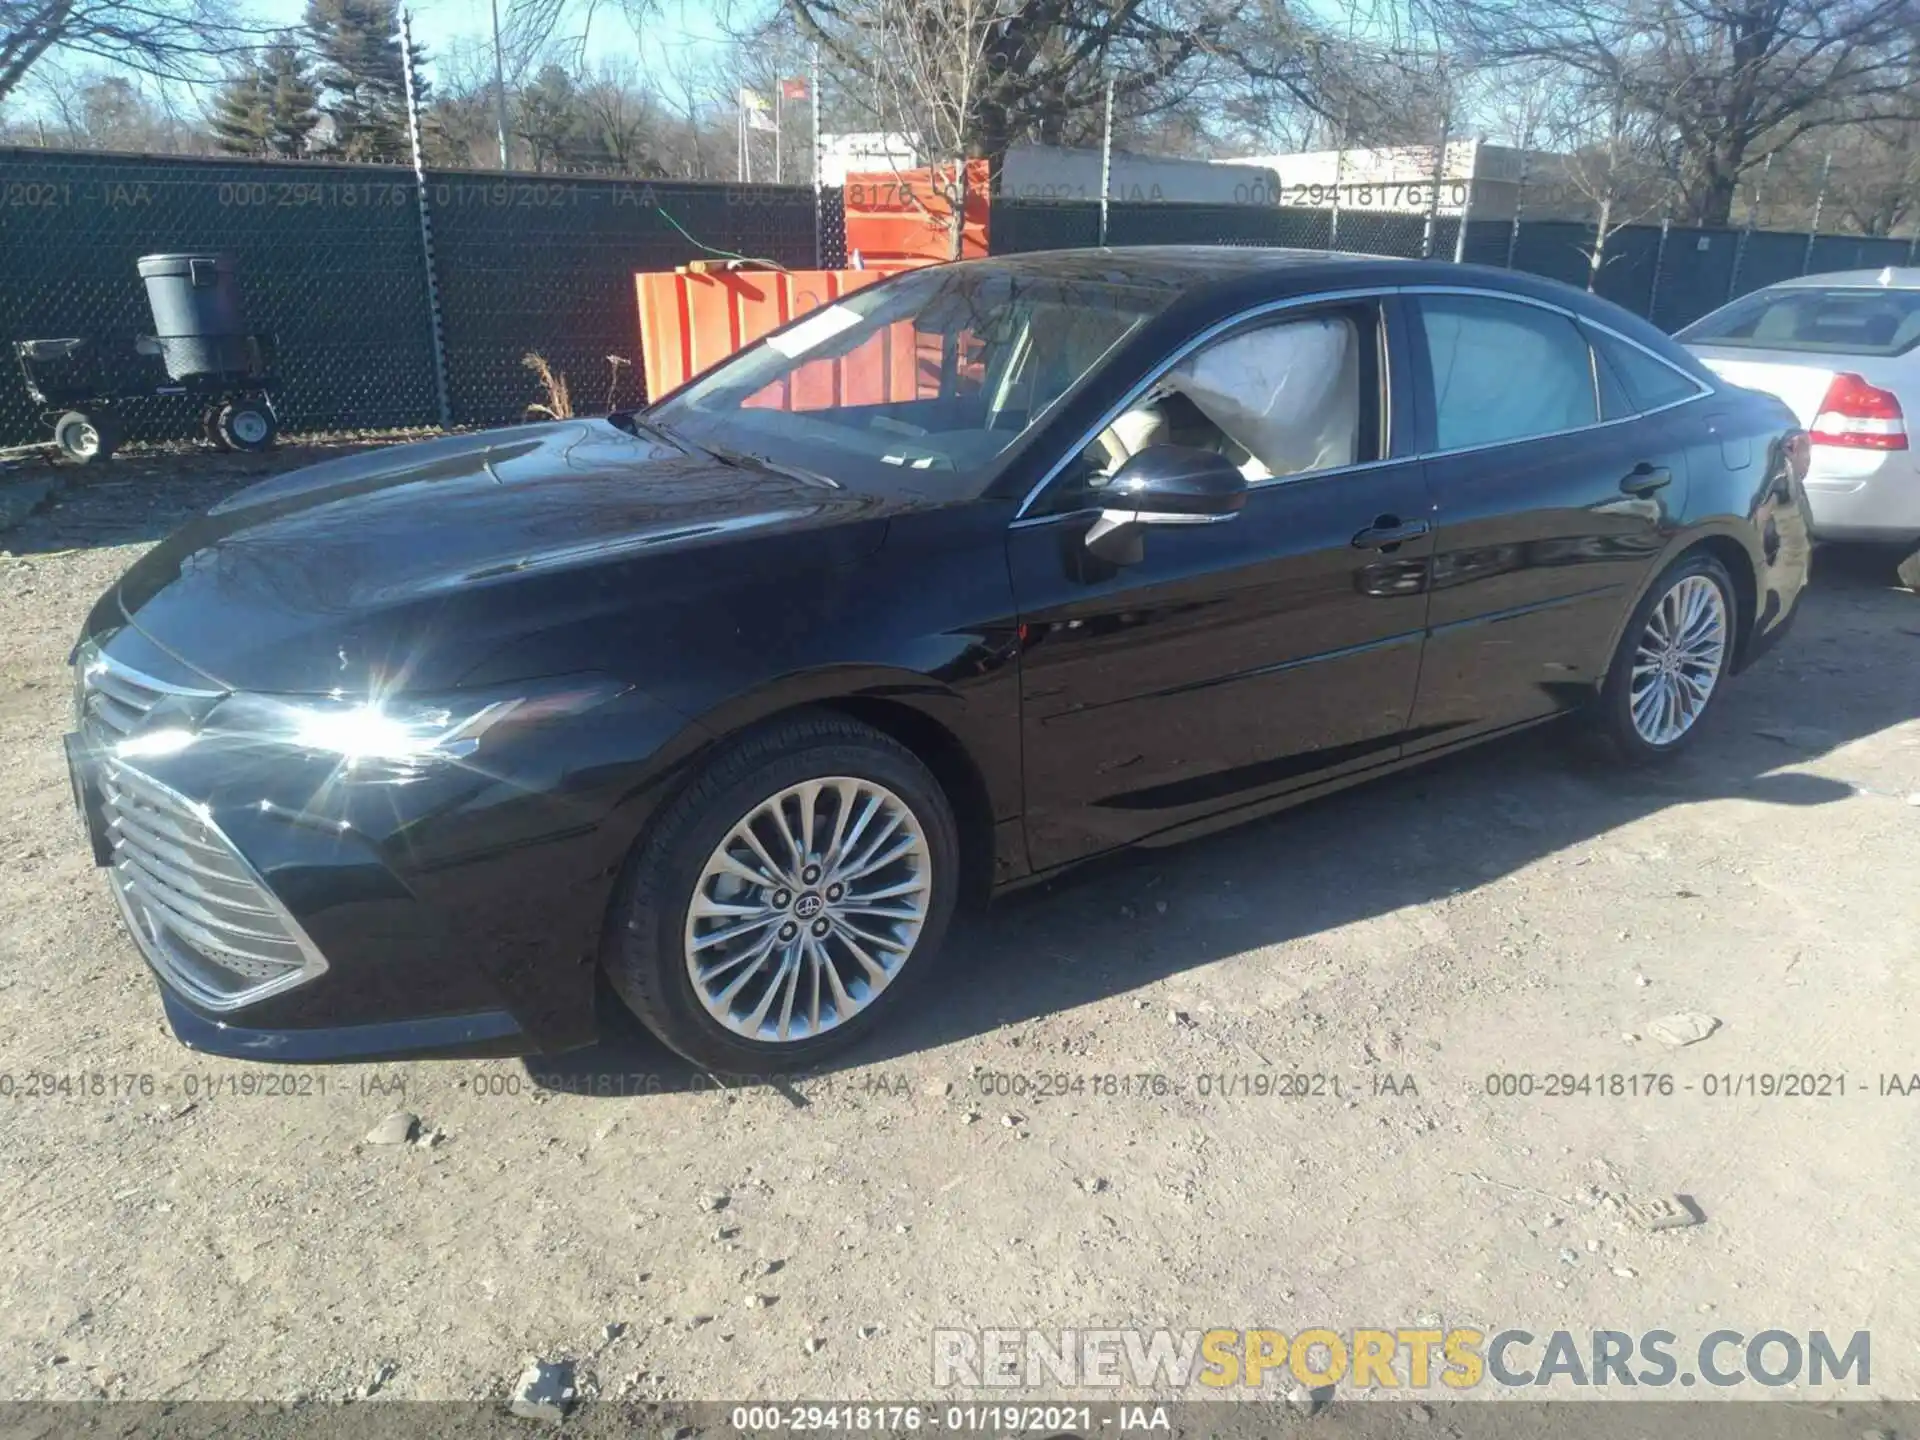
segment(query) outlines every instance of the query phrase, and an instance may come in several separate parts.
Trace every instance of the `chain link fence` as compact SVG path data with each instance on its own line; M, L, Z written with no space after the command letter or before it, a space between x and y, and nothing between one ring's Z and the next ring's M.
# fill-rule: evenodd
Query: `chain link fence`
M618 372L617 404L640 400L635 271L670 269L700 257L742 256L797 269L815 263L815 205L811 189L457 172L427 173L434 252L429 268L412 173L394 167L130 157L25 149L0 152L0 341L85 336L131 357L136 336L154 328L135 261L143 254L186 251L234 257L250 327L276 337L279 379L274 399L284 430L305 432L438 424L433 290L442 318L449 418L457 426L515 421L545 395L521 359L537 351L566 377L582 411L606 407L614 354L636 363ZM130 438L177 438L199 433L199 412L183 399L150 399L122 405ZM48 429L16 372L0 384L0 446L46 439ZM156 387L165 381L157 360L150 366Z
M1585 289L1591 278L1595 292L1671 332L1741 294L1804 274L1910 265L1915 247L1911 238L1845 236L1637 224L1608 233L1597 272L1590 261L1598 233L1591 223L1556 220L1491 220L1371 211L1125 201L1106 206L1108 244L1215 244L1289 246L1401 257L1427 257L1527 271ZM998 200L993 207L992 249L1007 252L1097 245L1101 235L1101 207L1097 201Z
M20 149L0 151L0 340L88 336L132 354L135 336L152 329L136 257L166 251L218 252L235 258L250 326L276 336L280 382L274 396L284 429L299 432L436 425L442 373L453 425L490 425L518 420L545 392L522 358L537 352L564 376L582 413L643 400L639 364L614 368L606 357L640 358L634 273L735 256L795 269L845 263L841 193L807 188L466 172L427 172L428 251L413 173L395 167L137 157ZM1098 246L1161 244L1283 246L1462 261L1536 273L1595 291L1670 331L1745 292L1800 274L1910 264L1913 240L1636 224L1610 232L1594 271L1595 228L1589 223L1257 204L1000 199L993 204L990 234L995 253ZM131 439L196 435L200 416L183 400L140 400L122 407ZM0 446L44 440L48 429L17 375L0 384Z

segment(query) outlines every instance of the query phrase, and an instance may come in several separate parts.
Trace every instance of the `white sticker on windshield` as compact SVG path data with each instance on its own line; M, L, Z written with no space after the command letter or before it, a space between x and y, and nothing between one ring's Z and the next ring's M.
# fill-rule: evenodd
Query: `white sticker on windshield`
M770 337L766 342L769 347L790 358L797 358L860 322L860 315L844 306L835 303L824 308L783 332Z

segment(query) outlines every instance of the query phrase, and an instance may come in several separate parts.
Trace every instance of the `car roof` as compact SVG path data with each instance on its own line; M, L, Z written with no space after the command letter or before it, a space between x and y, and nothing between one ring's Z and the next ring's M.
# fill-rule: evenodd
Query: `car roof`
M1229 245L1166 244L1158 245L1087 247L1019 252L992 256L985 263L1031 271L1082 274L1089 268L1141 271L1172 277L1191 275L1195 277L1236 275L1284 267L1323 264L1329 266L1384 257L1303 248Z
M1920 290L1920 267L1887 266L1880 269L1831 272L1797 277L1778 282L1765 288L1771 290L1806 288L1876 288L1894 290Z
M1533 298L1606 325L1674 363L1696 364L1691 355L1648 321L1600 297L1555 280L1521 271L1435 259L1419 259L1282 247L1226 245L1157 245L1019 252L954 263L1041 278L1141 286L1174 292L1168 311L1186 317L1229 314L1245 305L1276 297L1309 296L1320 291L1384 289L1419 285L1469 288Z
M1227 245L1150 245L1020 252L957 263L998 268L1032 276L1167 286L1193 297L1199 292L1278 287L1287 292L1305 294L1318 289L1424 284L1462 285L1551 297L1559 303L1592 298L1571 287L1523 272L1437 260L1283 247Z

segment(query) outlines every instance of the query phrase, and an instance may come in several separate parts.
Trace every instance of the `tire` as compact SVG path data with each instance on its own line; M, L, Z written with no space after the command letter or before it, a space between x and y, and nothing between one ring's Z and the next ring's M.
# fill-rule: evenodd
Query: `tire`
M1896 573L1901 583L1911 590L1920 593L1920 547L1902 558L1896 568Z
M223 448L245 452L260 452L272 448L277 432L277 422L270 407L264 401L248 399L224 402L218 409L214 426L218 442Z
M92 464L109 458L118 447L121 437L119 427L113 418L103 413L71 411L60 416L54 427L54 443L68 459L77 464Z
M210 406L203 412L201 423L204 438L211 447L221 452L230 451L232 447L221 430L219 422L222 406Z
M1736 648L1739 614L1734 589L1724 567L1710 554L1699 552L1683 556L1659 576L1632 613L1607 673L1596 714L1597 727L1618 757L1642 765L1662 762L1692 744L1726 684ZM1651 658L1666 651L1660 644L1660 629L1672 630L1677 612L1681 637L1694 637L1665 661ZM1674 678L1668 682L1659 670L1636 691L1635 662L1648 663L1673 665ZM1708 627L1718 624L1717 645L1713 643ZM1673 698L1670 705L1660 704L1662 693ZM1642 656L1643 641L1651 648L1649 656ZM1706 694L1700 699L1699 686L1704 678Z
M807 1067L855 1043L904 1004L932 970L954 910L959 886L959 835L950 802L933 775L908 749L868 725L819 711L795 716L746 733L723 746L671 802L636 848L611 909L603 960L615 992L658 1039L692 1062L719 1073L762 1074ZM802 829L798 788L820 781L809 848L825 868L804 869L781 837ZM721 857L722 847L736 861L781 884L753 883ZM856 957L841 926L859 926L856 948L879 966L883 979ZM909 844L901 857L864 876L857 869ZM858 877L851 888L834 880L834 855ZM703 908L730 906L727 916L695 914L697 896ZM711 976L703 988L691 971L696 963ZM785 829L766 805L779 797ZM866 895L917 884L904 894ZM911 924L893 911L919 910ZM739 834L750 823L757 848ZM886 919L869 906L885 899ZM828 844L840 832L854 843ZM876 834L877 852L861 854Z

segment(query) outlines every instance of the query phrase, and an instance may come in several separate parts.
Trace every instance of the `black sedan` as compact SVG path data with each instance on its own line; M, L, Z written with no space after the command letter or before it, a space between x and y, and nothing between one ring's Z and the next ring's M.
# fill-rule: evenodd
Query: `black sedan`
M1659 761L1693 740L1727 680L1784 632L1808 577L1804 435L1778 400L1730 387L1644 321L1558 284L1476 267L1278 251L1152 248L1002 258L912 271L812 312L641 412L448 438L326 463L243 491L149 552L94 606L77 649L72 771L94 849L182 1040L210 1052L289 1061L550 1052L596 1039L598 974L663 1041L701 1065L738 1074L809 1064L917 1002L957 904L1128 845L1167 843L1560 716L1581 715L1629 762Z

